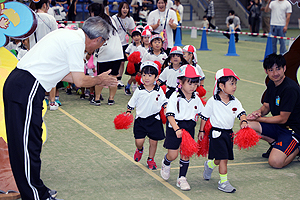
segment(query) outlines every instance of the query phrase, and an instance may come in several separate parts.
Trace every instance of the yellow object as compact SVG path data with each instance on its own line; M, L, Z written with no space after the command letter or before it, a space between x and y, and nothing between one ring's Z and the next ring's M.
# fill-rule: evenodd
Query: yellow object
M11 21L15 27L20 23L20 18L18 14L19 13L14 12L16 11L14 10L10 8L8 9L3 10L3 14L6 15L10 22Z
M16 66L18 62L17 58L9 51L5 48L4 47L0 47L0 137L4 137L2 138L7 142L4 113L3 94L3 87L6 79L10 73ZM46 141L47 137L47 132L45 123L43 122L42 126L43 130L42 137L43 143ZM42 117L43 115L43 118L46 113L47 109L43 109ZM47 108L46 102L44 100L43 104L43 108Z
M181 19L181 17L178 10L176 11L177 19L178 23Z
M164 35L163 30L160 34L160 37L161 35L163 42L164 40Z

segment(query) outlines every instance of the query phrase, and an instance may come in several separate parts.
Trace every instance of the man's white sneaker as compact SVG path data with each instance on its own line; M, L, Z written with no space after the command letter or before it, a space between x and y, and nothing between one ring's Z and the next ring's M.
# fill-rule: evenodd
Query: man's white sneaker
M161 177L165 180L168 180L170 176L170 170L171 166L170 165L168 166L164 164L164 158L162 161L162 165L160 173L161 173Z
M190 186L187 181L186 177L182 176L179 178L177 178L177 185L176 183L177 187L180 187L180 189L186 191L186 190L190 190Z

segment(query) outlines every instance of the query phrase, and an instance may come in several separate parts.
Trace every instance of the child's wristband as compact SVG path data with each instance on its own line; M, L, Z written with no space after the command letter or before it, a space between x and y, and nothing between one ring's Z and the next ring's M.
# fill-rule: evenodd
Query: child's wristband
M175 129L175 133L179 130L181 129L179 127L176 131Z
M200 131L199 129L199 134L201 132L205 133L205 131Z
M241 123L246 122L248 125L248 121L246 120L242 120Z
M126 113L131 113L131 111L127 111Z

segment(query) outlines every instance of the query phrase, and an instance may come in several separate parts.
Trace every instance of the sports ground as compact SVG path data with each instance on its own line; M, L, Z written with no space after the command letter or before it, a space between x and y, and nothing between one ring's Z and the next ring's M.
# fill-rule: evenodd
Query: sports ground
M118 90L115 98L116 104L112 106L107 105L108 89L103 89L104 100L101 106L93 106L86 100L80 100L73 90L73 95L66 95L65 91L60 91L60 100L63 105L56 111L47 111L44 119L47 127L48 139L44 145L41 157L42 161L41 177L47 187L58 191L58 197L67 200L127 199L299 199L300 171L300 163L296 159L289 165L282 169L274 169L269 166L266 159L260 155L267 150L269 146L266 142L260 141L258 145L248 150L239 150L236 145L234 149L235 159L229 162L228 169L228 177L231 184L238 190L234 193L230 194L219 191L216 186L220 176L216 167L209 182L202 178L204 158L200 157L192 157L187 175L187 179L191 187L191 191L182 191L175 185L179 170L179 160L172 161L171 174L169 181L164 181L160 176L161 161L167 150L163 148L163 141L159 142L155 160L158 166L158 170L152 171L147 168L146 161L148 154L148 142L145 143L144 155L139 163L132 161L135 148L132 128L125 130L115 130L113 122L114 117L122 112L126 111L126 107L130 97L125 95L123 90ZM261 95L265 89L265 74L260 61L264 56L267 38L240 36L239 42L235 44L237 56L225 56L228 50L228 40L223 36L217 33L212 33L207 36L208 47L212 51L197 51L198 61L206 76L204 87L207 91L206 98L211 97L214 84L214 76L216 71L224 67L232 69L240 78L235 95L240 101L248 114L260 107ZM201 36L196 39L191 39L189 31L183 31L182 45L193 44L198 50L200 46ZM288 31L287 37L297 37L300 33L296 28ZM234 127L235 133L239 128L237 120ZM129 77L124 75L122 80L125 84ZM197 122L196 132L200 128Z

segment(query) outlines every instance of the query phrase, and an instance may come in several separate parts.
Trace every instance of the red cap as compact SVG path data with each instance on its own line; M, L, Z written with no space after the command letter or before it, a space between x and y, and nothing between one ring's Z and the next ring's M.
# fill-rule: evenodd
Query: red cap
M221 69L216 72L215 79L214 94L218 93L217 92L217 82L219 78L228 76L232 76L236 78L238 80L240 80L238 76L233 72L234 71L228 68L224 68L222 69Z
M178 77L183 77L192 78L201 77L195 67L191 66L193 65L185 64L187 65L184 65L179 68L179 72Z

